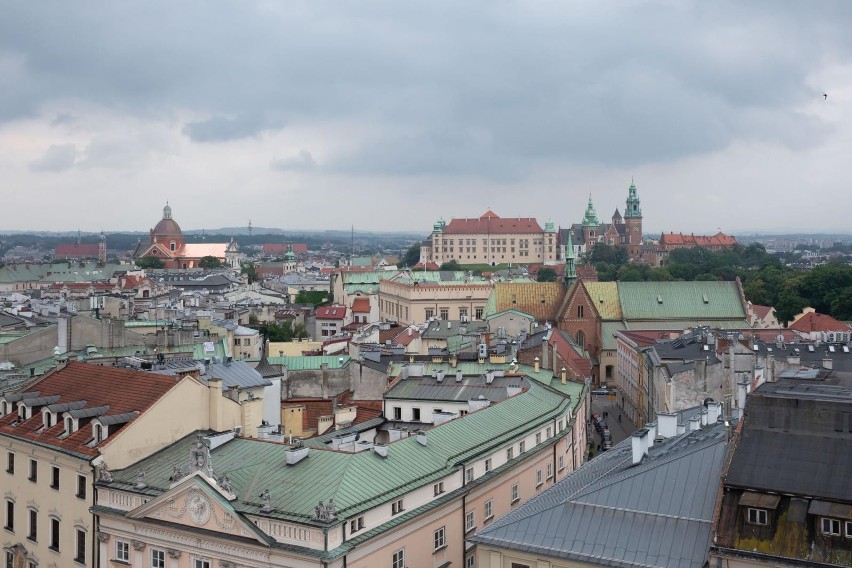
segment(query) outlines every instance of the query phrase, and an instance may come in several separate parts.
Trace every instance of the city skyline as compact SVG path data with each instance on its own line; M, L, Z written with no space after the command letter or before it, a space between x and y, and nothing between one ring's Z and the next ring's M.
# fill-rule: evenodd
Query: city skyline
M852 6L842 2L821 3L818 11L801 4L676 3L454 4L401 5L385 1L365 6L317 2L277 5L258 2L222 5L137 3L104 6L23 4L7 6L0 29L0 172L5 188L0 230L148 231L169 200L183 229L253 226L303 231L327 227L428 234L437 218L477 217L489 209L504 217L528 216L565 226L580 222L590 193L601 221L624 209L625 190L635 178L647 233L840 233L849 231L843 201L852 130L846 120L852 100L852 42L846 33L852 23Z

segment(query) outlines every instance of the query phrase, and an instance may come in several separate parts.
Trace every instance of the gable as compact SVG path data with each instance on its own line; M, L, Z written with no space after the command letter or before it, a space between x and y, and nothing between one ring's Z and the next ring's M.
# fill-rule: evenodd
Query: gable
M203 474L196 472L178 483L168 491L128 513L127 517L133 519L149 519L197 529L203 529L230 535L254 539L263 544L268 544L267 538L250 522L245 519L235 510L221 490L213 487Z
M138 256L140 257L151 256L171 258L172 257L172 253L159 243L153 243L142 251Z
M567 302L566 302L560 315L560 321L580 320L583 321L593 321L599 319L599 314L595 305L585 287L585 283L581 285L574 286L570 294ZM582 306L583 308L583 313L581 317L577 309Z

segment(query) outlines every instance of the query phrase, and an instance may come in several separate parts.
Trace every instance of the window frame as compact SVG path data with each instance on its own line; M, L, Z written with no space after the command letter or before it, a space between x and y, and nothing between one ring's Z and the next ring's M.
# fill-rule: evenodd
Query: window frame
M15 501L8 497L5 500L6 504L4 513L5 511L4 529L10 532L14 533L15 525Z
M11 451L7 451L7 458L6 473L11 474L9 475L14 475L15 471L15 452Z
M484 502L483 506L484 510L484 523L490 520L494 517L493 510L493 499L489 499Z
M150 564L151 568L166 568L166 551L162 549L152 548L150 558ZM160 559L162 560L161 564L159 561ZM158 558L157 559L158 554L160 558Z
M392 558L392 568L405 568L405 549L403 548L393 553Z
M87 532L79 527L75 527L75 550L74 561L84 565L86 564L86 552Z
M212 568L212 561L207 558L193 558L193 568Z
M60 552L61 544L60 539L61 527L59 518L51 515L49 518L49 541L48 548L56 552Z
M766 526L768 525L768 511L765 509L749 507L746 513L746 522L753 525Z
M404 504L404 498L399 498L391 503L392 515L393 516L397 515L405 511Z
M537 488L543 485L543 473L541 469L537 469L539 470L536 470L536 486Z
M511 486L511 504L514 504L520 501L520 496L519 483L516 483Z
M465 469L465 483L471 483L474 479L474 473L473 468L472 466Z
M471 510L466 513L465 518L465 533L470 532L476 528L475 517L475 510Z
M487 458L484 463L485 463L485 472L488 473L491 471L492 467L492 460L491 458Z
M433 532L433 553L441 550L447 547L446 538L446 526L442 526Z
M29 463L28 480L36 484L38 480L38 462L36 459L30 458Z
M350 520L350 534L354 534L361 530L365 528L364 516L362 515L357 517Z
M120 562L129 563L130 561L130 542L116 539L113 549L114 555L116 561Z
M84 500L87 498L88 480L86 476L81 474L77 474L77 478L76 497Z
M821 534L828 536L840 536L842 527L841 522L839 519L828 517L821 517L820 522L820 530ZM830 529L826 530L826 527L827 523ZM831 530L836 526L836 531Z
M38 510L33 508L28 508L28 531L26 539L32 542L38 542Z
M443 481L442 481L435 483L433 486L434 496L437 496L442 494L445 492L444 487Z
M53 465L51 467L51 471L50 488L59 492L60 488L60 467Z

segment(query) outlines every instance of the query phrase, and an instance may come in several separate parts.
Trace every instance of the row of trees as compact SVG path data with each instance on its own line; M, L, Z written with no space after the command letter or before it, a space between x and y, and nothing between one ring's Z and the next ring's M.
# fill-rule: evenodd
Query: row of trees
M715 252L702 248L677 249L670 252L667 265L660 267L629 264L626 248L598 243L585 257L585 262L594 265L601 281L686 281L733 280L739 277L742 282L746 299L755 304L773 306L780 321L788 322L806 306L811 306L821 313L828 314L840 320L852 319L852 266L842 261L831 262L808 271L795 270L786 266L776 257L768 253L762 245L754 243L747 246L737 245L731 249Z

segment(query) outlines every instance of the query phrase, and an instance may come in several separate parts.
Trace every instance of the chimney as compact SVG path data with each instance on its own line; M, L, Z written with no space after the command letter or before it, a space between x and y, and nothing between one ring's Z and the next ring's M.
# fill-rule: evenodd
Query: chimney
M649 430L646 428L642 428L632 434L631 438L632 442L632 462L634 466L641 463L643 457L647 454Z
M715 401L708 403L707 408L708 415L707 420L708 425L712 426L718 422L719 417L721 413L721 403Z
M563 385L567 383L567 371L566 367L562 367L561 370L561 384L563 384Z
M295 447L291 448L288 448L285 452L286 465L290 466L294 465L302 460L308 456L310 449L309 447Z
M456 382L459 383L463 380L463 373L461 369L458 369L456 372Z
M645 423L645 428L649 429L648 446L649 448L653 447L657 434L657 423L655 422Z
M738 389L737 392L737 408L742 409L745 407L749 384L748 381L737 382Z
M678 414L674 413L657 413L657 430L660 436L664 438L671 438L677 435L678 418Z
M388 445L380 444L375 444L373 447L374 452L380 456L380 457L385 458L388 456Z
M697 431L701 428L700 424L701 420L700 416L695 416L690 419L689 424L689 431L692 432Z
M442 383L445 375L445 373L442 369L437 372L436 379L438 383Z
M449 363L451 368L456 368L458 363L458 358L456 354L452 354L449 358Z
M494 375L493 371L488 371L485 376L486 378L486 384L492 384L494 379Z
M833 366L833 361L830 357L828 353L829 352L826 352L822 360L822 368L829 370L832 370Z
M708 412L706 409L702 409L700 415L700 423L702 429L708 425Z
M535 357L534 362L534 370L535 372L539 372L540 370L540 361L539 357Z

